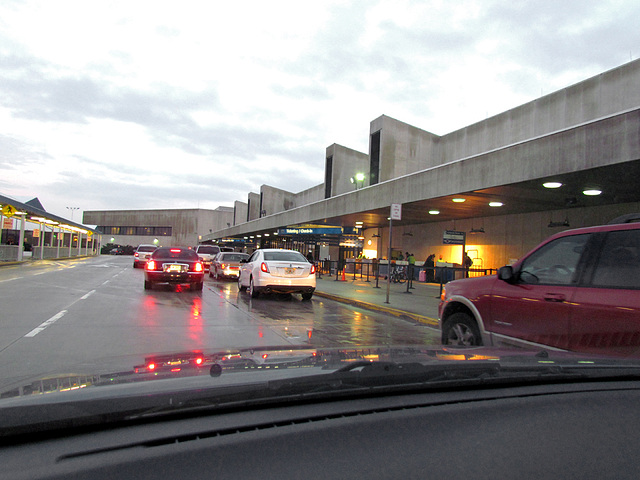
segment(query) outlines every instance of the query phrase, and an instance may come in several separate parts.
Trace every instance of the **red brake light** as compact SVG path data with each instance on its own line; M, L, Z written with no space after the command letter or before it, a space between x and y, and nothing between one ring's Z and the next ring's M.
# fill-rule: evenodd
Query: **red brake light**
M204 360L202 357L197 357L195 360L196 365L200 366L201 365L203 364Z
M155 363L150 363L149 365L148 363L147 369L150 370L155 370L156 366Z
M270 354L263 354L262 357L263 359L267 359L269 355Z
M197 272L199 272L203 271L203 267L202 263L198 262L196 262L194 270Z
M149 260L146 264L146 269L149 270L155 270L156 268L156 264L154 260Z
M220 268L224 270L226 267L226 265L225 264L221 264L220 267Z
M262 272L269 273L269 270L267 264L264 262L262 262L260 268Z
M137 252L135 252L134 255L135 257L139 257L139 253Z
M175 253L180 253L181 251L181 249L170 249L170 252Z
M316 268L314 264L312 264L310 270L310 274L315 274L316 272Z

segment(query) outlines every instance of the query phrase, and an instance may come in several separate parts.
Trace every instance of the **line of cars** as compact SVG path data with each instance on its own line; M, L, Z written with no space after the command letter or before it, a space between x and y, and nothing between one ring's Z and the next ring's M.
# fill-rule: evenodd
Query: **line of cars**
M218 279L229 278L236 278L240 292L248 291L253 299L261 294L280 293L300 293L303 300L311 300L316 287L316 272L315 265L297 251L282 249L258 249L250 255L234 251L230 248L207 245L201 245L193 249L189 247L157 247L153 245L139 245L134 255L134 269L144 265L145 271L144 289L149 290L156 284L189 284L192 290L203 290L204 274L208 270L210 277Z

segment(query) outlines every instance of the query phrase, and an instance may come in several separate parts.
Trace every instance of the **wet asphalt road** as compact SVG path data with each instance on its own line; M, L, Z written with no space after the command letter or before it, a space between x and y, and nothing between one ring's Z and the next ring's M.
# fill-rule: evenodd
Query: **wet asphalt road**
M95 373L127 369L152 354L288 345L309 345L313 347L404 344L439 345L438 336L434 330L378 312L367 311L319 297L304 301L297 295L250 298L248 294L239 292L234 281L218 281L205 276L204 292L192 292L187 288L158 285L148 292L143 289L144 270L132 268L132 257L101 256L96 258L56 261L41 261L0 268L0 388L36 376L64 373Z

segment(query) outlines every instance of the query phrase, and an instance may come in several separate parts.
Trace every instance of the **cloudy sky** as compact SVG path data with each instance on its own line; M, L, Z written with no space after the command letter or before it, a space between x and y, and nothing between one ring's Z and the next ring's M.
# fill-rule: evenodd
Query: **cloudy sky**
M264 184L295 192L323 183L325 147L335 143L368 153L369 122L384 114L437 134L446 134L640 57L640 3L636 0L514 0L268 1L56 0L24 1L2 0L0 7L0 193L24 201L37 196L49 212L70 218L69 206L81 209L214 208L244 201Z

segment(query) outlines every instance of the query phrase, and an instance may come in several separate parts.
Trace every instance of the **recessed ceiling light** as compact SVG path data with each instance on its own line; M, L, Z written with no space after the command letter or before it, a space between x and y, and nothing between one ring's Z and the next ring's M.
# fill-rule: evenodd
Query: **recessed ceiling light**
M463 203L467 200L464 198L454 198L453 197L452 202L457 203Z
M489 203L489 206L494 207L499 207L503 206L503 204L502 202L494 201Z
M361 221L356 221L355 224L357 225L361 225L365 222Z
M602 192L601 190L597 189L588 189L583 191L583 194L587 196L596 196L601 194Z
M428 213L432 215L436 215L440 214L440 211L438 210L430 210Z
M564 185L563 184L559 182L545 182L544 184L543 182L543 187L550 189L554 189L559 188Z

